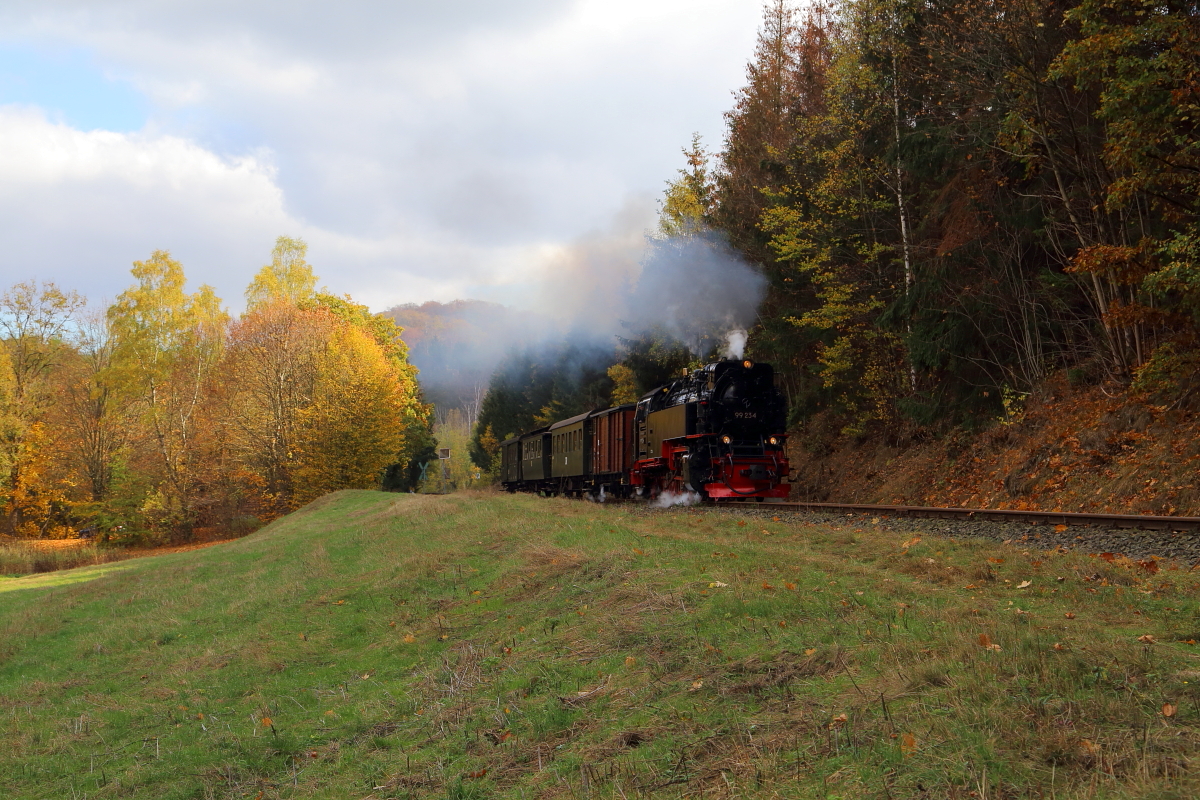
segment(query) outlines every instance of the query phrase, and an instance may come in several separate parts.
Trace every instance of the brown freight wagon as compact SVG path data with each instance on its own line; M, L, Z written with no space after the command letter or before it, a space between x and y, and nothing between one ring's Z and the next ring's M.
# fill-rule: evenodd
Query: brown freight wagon
M594 492L598 494L603 486L608 494L624 495L627 491L629 471L635 455L633 427L635 404L628 404L593 412L591 416L590 443L590 479Z

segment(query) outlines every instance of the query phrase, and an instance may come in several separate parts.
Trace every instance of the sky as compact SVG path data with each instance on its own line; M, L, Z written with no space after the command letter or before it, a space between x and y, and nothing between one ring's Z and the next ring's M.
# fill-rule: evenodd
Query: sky
M611 241L627 260L653 222L663 187L685 164L681 151L698 131L711 149L720 149L726 113L744 82L761 15L759 0L425 0L4 0L0 16L0 288L36 277L104 303L131 285L130 264L164 248L183 263L191 287L209 283L233 311L279 235L304 238L321 285L379 310L401 303L470 298L533 306L578 248Z

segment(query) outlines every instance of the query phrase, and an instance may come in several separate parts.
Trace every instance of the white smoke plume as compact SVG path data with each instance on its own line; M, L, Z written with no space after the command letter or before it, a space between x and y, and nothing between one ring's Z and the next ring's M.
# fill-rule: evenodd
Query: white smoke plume
M719 234L710 232L667 238L647 233L645 204L631 203L615 217L609 228L583 237L558 253L549 265L541 292L539 309L558 317L569 331L603 337L636 335L652 328L669 333L702 358L728 344L728 333L741 334L741 348L745 345L746 330L755 325L758 308L766 290L766 279L734 251Z
M717 234L703 233L667 239L647 232L655 218L655 201L650 197L629 201L608 225L548 254L540 281L521 292L517 303L512 294L502 298L512 305L473 301L398 307L388 312L408 330L405 337L411 348L410 359L421 371L420 379L429 399L448 409L478 402L497 368L510 355L518 351L534 353L549 349L571 356L577 371L609 367L617 337L634 338L650 330L665 332L683 343L698 358L717 356L740 359L767 285L764 276L742 259Z
M724 358L731 359L742 359L747 341L748 337L747 331L743 328L739 327L725 332L725 346L722 354Z

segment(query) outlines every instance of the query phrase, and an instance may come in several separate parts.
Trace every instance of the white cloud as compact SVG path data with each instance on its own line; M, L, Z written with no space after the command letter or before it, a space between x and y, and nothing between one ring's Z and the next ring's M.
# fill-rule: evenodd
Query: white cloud
M304 236L323 282L379 308L401 301L451 298L463 292L508 297L525 291L569 244L612 225L632 199L656 195L682 162L679 150L697 129L715 146L752 45L759 7L744 0L467 0L450 4L380 0L272 2L268 0L8 0L0 11L0 26L9 40L89 48L106 71L139 87L153 105L149 122L141 134L80 133L27 111L4 109L0 139L17 143L18 151L0 155L0 212L8 253L0 256L0 274L17 277L45 268L61 272L60 283L110 297L125 285L128 262L159 246L177 253L194 279L213 283L228 301L236 298L279 234Z
M77 130L49 120L37 110L1 107L0 116L0 236L5 244L0 262L5 279L12 281L36 275L95 296L112 296L129 282L128 265L158 249L169 249L189 266L192 277L215 285L224 293L239 294L256 265L244 262L249 252L268 252L275 232L302 227L283 210L283 194L275 181L275 170L265 155L225 159L179 137Z

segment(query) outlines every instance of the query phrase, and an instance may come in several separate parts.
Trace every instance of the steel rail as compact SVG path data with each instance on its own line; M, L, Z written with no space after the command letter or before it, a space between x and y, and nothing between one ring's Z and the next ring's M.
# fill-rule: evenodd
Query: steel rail
M1200 531L1200 517L1129 515L1082 512L1036 511L1002 509L981 509L808 502L789 502L767 503L766 508L783 506L816 511L843 512L910 517L1022 522L1033 524L1063 524L1071 526L1084 526L1175 531Z

